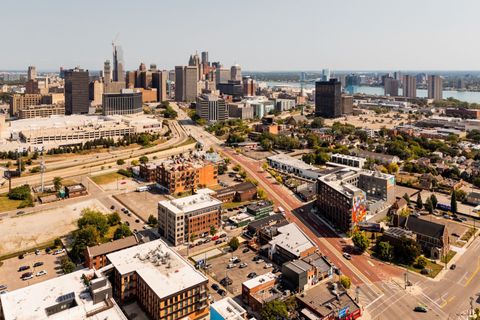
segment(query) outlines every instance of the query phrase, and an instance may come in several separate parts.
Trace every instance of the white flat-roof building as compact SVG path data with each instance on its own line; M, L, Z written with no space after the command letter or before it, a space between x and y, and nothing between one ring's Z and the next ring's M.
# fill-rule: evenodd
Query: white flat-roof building
M220 300L210 305L210 320L241 320L245 319L247 313L245 309L243 308L230 297L225 298Z
M44 319L61 320L65 319L114 320L128 320L112 298L112 288L109 282L104 278L98 278L91 281L89 286L86 286L82 276L92 277L94 274L94 270L84 269L72 273L48 280L6 293L0 296L0 319L9 320L21 320Z
M336 153L331 155L330 160L330 161L334 163L357 168L363 168L366 161L366 159L364 158Z
M303 161L292 157L285 154L279 154L272 156L268 157L267 159L269 166L279 171L292 174L298 177L310 180L315 180L321 175L320 170L316 167L306 163Z
M210 231L211 225L217 229L220 228L221 201L212 197L209 190L199 189L197 194L173 200L166 200L158 202L158 219L159 233L174 245L179 245L190 239L193 235L198 236L203 233Z
M269 246L268 254L270 259L280 264L289 261L307 256L315 251L316 247L312 240L294 223L290 223L277 229L278 234L274 236L272 240L269 241Z

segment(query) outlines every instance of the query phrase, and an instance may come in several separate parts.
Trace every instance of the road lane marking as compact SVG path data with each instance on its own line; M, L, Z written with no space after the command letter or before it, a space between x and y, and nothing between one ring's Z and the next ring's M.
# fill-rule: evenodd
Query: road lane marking
M369 260L366 261L373 267L376 266Z
M367 305L366 304L365 308L368 308L373 304L380 299L386 295L383 293L381 295L376 298Z
M451 296L453 297L448 298L440 307L443 309L445 306L455 298L455 296Z
M472 281L475 276L480 270L480 257L477 262L477 267L476 269L469 278L463 286L464 287L468 286L471 281Z

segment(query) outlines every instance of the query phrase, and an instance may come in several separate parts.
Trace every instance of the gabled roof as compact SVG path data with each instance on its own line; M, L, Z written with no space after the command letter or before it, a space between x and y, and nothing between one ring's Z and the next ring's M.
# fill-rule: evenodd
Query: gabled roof
M433 222L412 216L406 217L399 217L399 224L403 229L409 230L417 234L424 235L435 238L440 239L443 235L445 231L446 227L445 225Z

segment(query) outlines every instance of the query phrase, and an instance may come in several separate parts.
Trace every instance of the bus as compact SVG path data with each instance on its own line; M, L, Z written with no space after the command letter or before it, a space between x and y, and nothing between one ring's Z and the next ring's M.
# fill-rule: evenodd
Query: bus
M447 204L439 203L438 202L437 207L438 209L446 211L451 211L451 206Z

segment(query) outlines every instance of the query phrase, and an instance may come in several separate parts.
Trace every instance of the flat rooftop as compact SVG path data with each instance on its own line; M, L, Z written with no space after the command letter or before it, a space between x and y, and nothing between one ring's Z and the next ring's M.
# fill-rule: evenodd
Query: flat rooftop
M202 189L200 189L198 194L177 199L173 200L164 200L159 202L159 204L172 212L176 214L181 213L190 212L218 205L219 206L223 203L219 200L214 198L209 195L210 192Z
M304 170L321 171L316 167L311 165L299 159L290 156L285 154L278 154L269 157L266 159L273 161L281 163L290 166L300 169Z
M242 285L249 289L255 288L261 284L272 281L277 279L277 276L270 272L267 273L262 275L260 275L258 276L249 280L245 281Z
M174 250L172 250L163 240L159 239L106 255L108 259L117 271L122 275L129 274L134 272L145 281L155 294L161 299L178 292L198 285L209 280L199 272Z
M280 233L269 242L272 246L276 246L280 247L296 256L300 256L300 253L313 247L315 247L314 243L305 235L295 223L291 223L276 229Z
M222 299L211 304L210 308L215 310L222 317L227 320L243 320L246 314L246 310L243 308L230 297L225 297L227 298Z
M81 276L85 274L93 276L94 270L83 269L78 271L19 289L1 295L1 304L5 320L21 320L44 319L65 320L63 319L116 320L126 320L126 318L116 303L111 299L114 305L112 307L92 316L87 317L87 313L107 305L103 302L94 304L88 288L84 284ZM45 309L59 303L66 296L75 300L76 305L70 308L48 316Z

